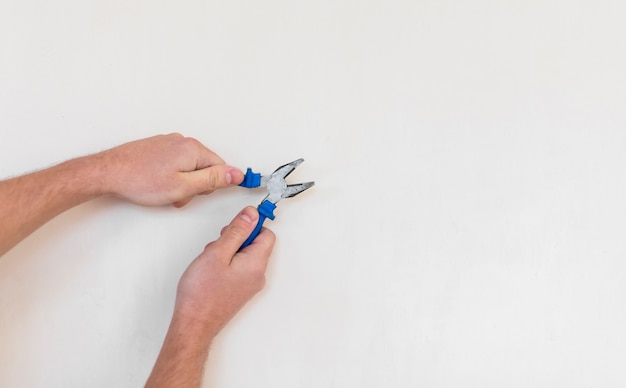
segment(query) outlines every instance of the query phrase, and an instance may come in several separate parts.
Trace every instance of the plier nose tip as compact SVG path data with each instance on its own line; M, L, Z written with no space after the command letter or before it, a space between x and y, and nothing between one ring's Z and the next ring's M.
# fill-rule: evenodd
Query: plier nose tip
M295 170L304 160L305 159L301 158L294 161L281 166L276 169L271 175L273 177L279 177L284 179L285 178Z
M282 195L282 198L291 198L297 195L313 186L314 186L315 182L311 181L312 182L308 182L297 184L288 185Z

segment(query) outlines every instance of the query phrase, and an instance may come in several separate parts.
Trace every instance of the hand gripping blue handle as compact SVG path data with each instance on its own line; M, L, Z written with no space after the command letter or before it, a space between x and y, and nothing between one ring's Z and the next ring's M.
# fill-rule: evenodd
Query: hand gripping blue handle
M255 228L251 234L242 245L240 248L240 250L250 245L260 232L264 222L267 217L271 220L274 220L275 216L273 212L276 207L276 205L269 201L265 200L258 206L259 218L258 222Z

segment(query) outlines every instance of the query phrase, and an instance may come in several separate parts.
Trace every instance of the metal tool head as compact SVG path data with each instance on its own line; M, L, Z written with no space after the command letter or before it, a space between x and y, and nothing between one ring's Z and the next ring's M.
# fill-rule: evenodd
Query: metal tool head
M297 167L305 160L301 158L292 162L279 167L269 176L265 176L261 177L261 186L267 187L268 195L265 199L275 204L282 198L290 198L300 193L313 186L315 182L310 182L297 184L287 185L285 178Z
M313 186L315 182L311 181L313 182L308 182L304 183L288 185L286 189L282 194L282 198L289 198L293 197L309 188Z
M301 158L286 164L277 168L272 174L272 176L275 176L280 177L284 179L285 178L299 166L304 160L305 159Z

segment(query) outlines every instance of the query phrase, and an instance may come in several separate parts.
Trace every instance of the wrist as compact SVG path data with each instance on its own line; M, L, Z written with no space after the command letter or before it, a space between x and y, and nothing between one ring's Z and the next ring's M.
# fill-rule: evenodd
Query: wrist
M73 198L76 203L85 202L105 194L105 173L104 166L94 156L89 156L81 157L64 162L45 172L55 175L54 179L59 182L60 191L69 198Z
M183 331L189 334L189 337L194 339L196 345L208 347L212 341L221 329L216 316L207 315L201 314L199 309L192 308L191 306L181 306L177 305L175 308L171 324L171 328L175 331Z
M115 170L114 165L114 161L109 155L108 151L98 153L76 159L77 162L84 163L84 174L89 183L88 191L95 196L116 195L116 180L113 171Z

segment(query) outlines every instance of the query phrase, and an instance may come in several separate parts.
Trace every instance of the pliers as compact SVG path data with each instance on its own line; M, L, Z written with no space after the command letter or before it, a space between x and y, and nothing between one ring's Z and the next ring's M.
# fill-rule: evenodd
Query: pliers
M259 173L255 173L249 167L244 175L244 179L240 186L248 188L266 187L268 194L257 208L259 213L259 219L255 228L251 234L243 244L240 249L249 246L259 233L266 218L274 220L275 216L273 212L276 207L276 203L283 198L291 198L313 186L315 182L310 182L287 185L285 179L291 172L305 160L301 158L292 162L279 167L270 176L263 176Z

